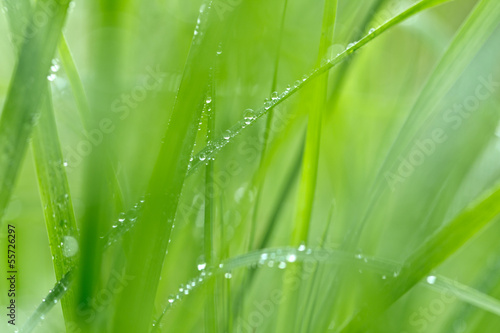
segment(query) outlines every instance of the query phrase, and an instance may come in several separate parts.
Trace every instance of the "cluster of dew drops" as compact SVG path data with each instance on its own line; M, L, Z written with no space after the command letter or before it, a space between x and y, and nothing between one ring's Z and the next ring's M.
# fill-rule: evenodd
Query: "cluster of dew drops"
M233 276L230 269L225 267L224 263L220 263L215 269L210 269L204 261L200 260L197 264L197 268L199 272L199 275L185 284L180 285L177 293L169 296L167 308L175 306L178 302L182 300L184 296L188 295L200 285L213 275L217 271L222 271L225 279L231 279ZM298 253L312 254L312 250L307 248L303 243L297 249L285 250L278 249L273 251L265 252L261 253L258 259L258 262L250 266L256 266L261 267L266 266L272 268L286 269L288 263L293 263L297 261Z
M267 112L271 108L278 103L294 90L298 89L300 85L306 81L323 67L327 65L333 61L333 59L326 58L321 63L321 67L312 71L311 73L305 75L300 79L295 81L293 85L288 85L284 91L281 94L277 91L272 92L270 98L265 98L263 110L259 112L249 108L244 111L244 119L231 128L223 132L222 136L222 140L216 140L208 144L206 149L204 149L195 157L191 156L189 166L190 169L195 158L198 158L200 162L208 163L208 161L216 159L213 156L216 152L223 148L230 140L241 132L245 128L250 125ZM356 41L348 44L345 50L346 52L352 49L359 41ZM207 97L205 107L210 110L211 107L212 97ZM198 131L200 131L203 123L203 114L199 123ZM368 32L368 36L377 30L372 27ZM222 53L220 47L217 52L218 56ZM339 53L335 56L338 56L342 53Z
M132 228L136 223L145 202L145 198L141 197L139 201L129 210L126 212L121 212L118 216L117 221L113 224L110 232L108 233L107 237L106 248L117 242L119 238L118 236L126 232Z
M60 60L56 58L55 57L52 61L49 74L47 77L48 80L52 82L57 78L57 73L60 69Z

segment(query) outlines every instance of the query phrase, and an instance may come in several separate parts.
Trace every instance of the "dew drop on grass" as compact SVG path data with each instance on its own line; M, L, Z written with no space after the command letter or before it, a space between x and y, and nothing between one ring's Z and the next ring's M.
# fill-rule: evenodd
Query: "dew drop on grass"
M255 114L253 110L251 109L247 109L246 111L245 109L244 118L245 124L249 124L254 120L255 116Z
M125 221L125 213L123 212L119 214L118 220L121 224L122 223Z
M286 262L282 261L284 262L280 262L278 265L278 268L281 269L285 269L286 267Z
M278 92L276 91L274 92L273 92L271 96L272 100L277 100L278 98Z
M55 73L58 72L60 68L59 61L58 59L53 59L52 62L52 64L50 68L51 72Z
M205 258L203 255L201 256L197 259L197 268L199 271L203 271L206 268L206 265ZM205 272L202 272L202 273L203 274Z
M224 277L227 279L231 279L232 278L232 274L228 272L224 274Z
M371 34L376 31L375 30L374 28L373 28L371 28L368 33Z
M200 153L199 158L200 161L205 161L206 157L205 153Z
M208 104L212 102L212 98L211 97L207 97L206 102Z
M427 282L428 283L432 285L433 284L436 282L436 276L428 276L426 280Z
M287 261L291 263L295 262L297 258L295 254L289 254L286 259L287 259Z
M55 80L57 76L53 73L51 73L51 74L47 76L47 79L52 82L53 81Z
M306 250L306 247L304 243L303 243L298 247L298 251L302 252Z
M231 138L231 134L232 134L230 130L228 130L224 132L223 137L225 140L229 140Z
M269 267L272 267L270 268L274 267L274 261L273 260L269 260L271 261L267 261L269 262L267 263Z
M66 257L70 257L74 256L78 252L79 246L78 247L78 242L74 237L70 236L64 236L62 245L63 247L63 255Z

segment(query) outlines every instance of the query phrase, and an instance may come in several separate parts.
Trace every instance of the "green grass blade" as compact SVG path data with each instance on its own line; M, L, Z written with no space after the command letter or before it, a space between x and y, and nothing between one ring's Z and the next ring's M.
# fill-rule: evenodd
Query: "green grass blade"
M309 232L316 187L323 115L328 85L328 73L317 80L314 85L310 87L315 93L315 98L308 112L308 123L307 127L304 154L302 162L301 178L299 186L299 194L297 204L297 209L290 242L292 246L298 247L302 244L307 244ZM302 270L302 266L292 264L285 273L284 296L288 301L280 308L277 326L280 331L287 332L291 332L294 328L302 326L297 324L289 318L295 318L298 302L299 293L292 291L291 284L286 281L291 281L290 276L295 276ZM323 15L323 22L318 55L316 66L320 66L321 62L326 56L327 50L333 43L333 39L335 24L337 17L337 12L338 2L335 0L326 0Z
M0 121L0 180L0 186L2 190L0 194L0 218L4 215L6 206L10 198L21 162L24 156L31 133L38 114L38 107L41 103L49 69L65 20L69 1L61 1L53 6L53 17L47 24L39 26L34 20L30 20L29 29L37 32L33 37L26 39L22 45L17 66L12 78ZM45 15L45 9L51 0L38 0L34 14ZM34 57L38 61L33 61Z
M55 120L52 111L51 97L47 88L47 94L41 108L41 114L38 124L34 127L32 143L42 202L44 209L45 218L56 278L58 281L75 266L78 255L78 234L70 192L59 142ZM66 321L73 320L74 299L72 291L61 301Z
M458 33L428 80L424 88L401 129L397 138L390 149L376 177L368 206L363 218L350 233L346 241L352 250L357 245L353 242L361 233L373 209L377 203L377 198L381 198L381 192L387 189L387 180L384 175L394 168L403 149L407 149L417 132L423 124L436 109L439 101L451 88L479 51L481 47L491 35L498 23L498 4L482 0Z
M62 35L61 39L58 46L58 50L60 57L62 66L65 71L72 89L73 93L83 126L87 129L89 128L90 109L84 88L82 82L72 55L64 35Z
M138 223L134 231L131 249L132 256L129 260L126 273L134 278L121 295L114 324L113 332L122 332L126 330L139 331L148 330L152 320L153 305L160 275L176 212L179 198L185 178L191 152L195 141L197 125L208 84L209 70L216 52L217 41L215 31L218 27L213 18L215 14L210 7L210 2L205 2L200 13L200 25L194 37L168 128L149 184L142 219L148 223ZM160 239L157 235L163 235Z
M367 325L367 321L373 320L389 306L403 295L438 266L442 263L459 249L468 241L495 219L500 213L500 206L498 203L500 199L500 185L498 185L484 197L478 200L472 205L461 213L429 239L407 259L400 273L390 291L387 290L381 291L381 297L379 306L375 309L362 308L359 312L342 331L345 332L354 332L358 331Z
M214 182L214 160L209 160L206 165L205 172L205 191L204 234L204 254L207 267L213 267L215 263L214 227L215 217L215 211L214 196L216 196ZM205 309L205 332L217 332L218 321L217 312L217 302L215 290L216 283L215 278L211 278L206 287L207 293L206 295L207 299ZM211 68L209 81L210 86L206 102L207 132L207 146L213 141L215 129L216 93L214 70Z
M235 138L252 126L262 117L279 105L323 75L325 73L344 61L348 58L355 52L373 40L393 27L424 10L428 9L453 0L422 0L398 15L389 20L356 42L344 51L328 61L326 63L307 75L304 75L303 79L296 82L291 88L284 91L276 99L272 100L270 105L265 105L256 110L255 116L250 120L243 119L238 122L229 129L231 136L229 140L221 136L214 141L213 145L204 148L195 156L192 164L188 171L188 175L194 173L203 163L204 158L200 160L200 156L208 158L213 158L228 144Z
M500 316L500 301L495 298L485 294L480 291L458 282L442 276L432 276L426 283L433 289L442 292L447 292L451 293L461 300L483 310L491 313Z
M70 288L72 284L73 278L73 272L68 272L58 281L52 290L46 296L41 303L20 330L21 333L29 333L33 331L36 327L45 317L54 306L60 301ZM67 326L68 331L75 329L75 326Z
M40 117L33 130L33 137L32 144L40 191L45 218L56 279L61 280L66 273L70 272L76 261L78 249L78 233L64 164L54 117L51 95L47 81L43 88L42 102L40 109ZM23 35L25 27L20 24L30 18L31 10L29 1L19 1L14 7L10 0L6 4L9 21L17 23L11 25L11 32L14 37L14 45L19 53L22 40L15 38ZM66 322L72 321L74 312L74 300L73 293L69 292L62 300L62 308Z

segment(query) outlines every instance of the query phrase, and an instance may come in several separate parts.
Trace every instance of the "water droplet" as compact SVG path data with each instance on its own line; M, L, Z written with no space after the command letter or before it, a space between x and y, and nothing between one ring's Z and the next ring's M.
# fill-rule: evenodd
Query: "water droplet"
M355 44L356 43L350 43L347 45L347 49L348 49L352 48Z
M205 161L206 157L205 153L200 153L199 158L200 161Z
M426 280L427 280L427 283L432 284L434 284L436 281L436 276L428 276Z
M298 247L298 251L301 252L305 251L306 249L306 247L304 243L303 243Z
M371 34L376 31L375 30L374 28L373 28L371 28L368 33Z
M231 134L232 134L230 130L228 130L224 132L223 137L225 140L229 140L231 138Z
M66 161L64 161L63 164L64 167L67 167L68 166L68 162Z
M245 124L249 124L254 120L255 116L254 111L251 109L246 109L244 115Z
M48 74L47 79L52 82L53 81L55 80L57 76L53 73L49 75Z
M70 236L64 236L62 245L63 247L63 255L66 257L70 257L74 256L78 252L79 246L78 247L78 242L74 237Z
M212 98L211 97L207 97L206 102L207 104L212 102Z
M52 60L52 64L50 68L51 72L55 73L59 71L60 68L59 61L60 60L54 59Z
M286 267L286 262L281 262L278 264L278 268L281 269L285 269Z
M286 259L287 259L287 261L291 263L295 262L297 258L295 254L289 254Z
M271 261L267 261L269 262L267 263L269 267L273 267L274 265L274 261L273 260L269 260Z
M123 212L121 213L120 213L118 217L118 221L121 223L125 221L125 213Z
M224 277L227 279L231 279L232 278L232 274L228 272L224 274Z
M278 98L278 92L276 91L274 92L273 92L271 96L272 100L277 100Z

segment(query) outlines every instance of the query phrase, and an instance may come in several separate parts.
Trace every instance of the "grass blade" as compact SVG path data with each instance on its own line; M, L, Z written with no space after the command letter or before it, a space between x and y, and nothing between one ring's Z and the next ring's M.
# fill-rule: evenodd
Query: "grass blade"
M38 32L32 38L26 39L22 44L17 65L12 79L4 106L0 121L0 182L1 191L0 196L0 219L4 215L6 206L10 198L21 162L24 156L31 133L38 114L38 106L42 100L44 88L47 81L47 75L64 24L69 3L67 0L58 2L52 6L48 4L51 0L39 0L34 11L34 15L45 15L45 8L49 7L53 8L53 17L44 25L40 26L31 18L29 25L29 30ZM36 58L36 62L31 59Z
M387 290L381 291L381 300L379 306L375 309L362 308L359 312L341 332L356 332L366 326L368 321L374 319L427 275L435 268L453 254L485 227L495 219L500 213L500 206L498 203L500 199L500 185L496 185L485 197L480 199L456 217L449 223L441 229L411 255L405 262L405 264L390 291Z
M210 7L211 2L205 2L200 12L200 26L196 32L189 55L168 128L149 185L142 218L146 223L138 223L134 231L131 249L132 256L129 260L126 273L134 278L121 295L121 299L118 305L114 325L114 332L122 332L127 330L138 331L147 331L152 320L153 305L158 283L176 212L179 198L185 178L189 160L196 136L196 127L205 98L205 90L208 85L209 70L216 52L217 41L214 32L218 27L213 20L214 12ZM155 236L159 234L163 235L161 239ZM197 78L203 78L201 83Z

